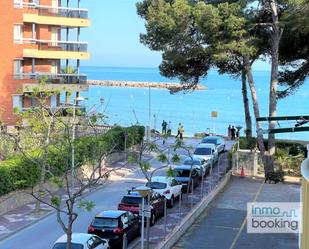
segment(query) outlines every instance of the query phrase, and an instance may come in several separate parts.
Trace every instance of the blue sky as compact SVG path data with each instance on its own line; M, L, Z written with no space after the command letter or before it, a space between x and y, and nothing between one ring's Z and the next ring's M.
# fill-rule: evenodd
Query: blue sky
M91 60L82 62L82 65L86 66L131 67L157 67L161 61L161 54L158 52L151 51L139 42L139 34L145 31L143 20L137 16L135 4L138 0L114 0L110 1L106 0L83 0L80 7L89 9L89 16L91 20L91 27L86 29L82 29L82 39L89 42L89 50L91 54ZM255 66L255 70L268 70L269 66L268 63L262 62L258 62Z

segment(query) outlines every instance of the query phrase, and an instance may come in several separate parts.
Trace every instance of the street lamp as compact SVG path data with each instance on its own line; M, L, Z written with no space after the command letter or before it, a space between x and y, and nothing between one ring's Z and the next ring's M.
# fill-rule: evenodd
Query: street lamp
M239 165L239 148L240 150L239 145L240 131L242 128L242 126L238 125L240 126L236 126L237 131L236 134L238 134L237 139L237 171L238 173Z
M142 228L141 235L141 249L144 249L144 223L145 215L144 217L145 201L145 197L147 197L150 192L151 188L150 188L146 186L140 186L135 189L142 197L142 209L141 207L142 215L142 219L141 230Z
M79 96L74 99L73 108L73 119L72 136L72 158L71 173L72 189L74 189L74 185L75 167L75 148L74 144L75 138L76 119L76 107L78 103L85 100L85 98Z

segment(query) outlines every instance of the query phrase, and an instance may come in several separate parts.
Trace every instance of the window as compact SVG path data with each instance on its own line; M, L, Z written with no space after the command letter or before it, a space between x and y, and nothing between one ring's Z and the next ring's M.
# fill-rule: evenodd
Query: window
M103 228L105 227L110 228L117 228L118 226L118 219L116 218L95 218L92 224L93 226Z
M21 95L13 95L13 109L16 109L21 110L22 108L22 104Z
M23 41L23 26L20 24L14 24L14 43L16 43L21 44Z
M89 249L94 249L101 244L102 244L102 242L98 237L94 236L92 237L87 241L87 245Z
M23 71L23 61L21 60L14 60L14 79L20 79L21 77L21 75Z
M14 7L18 8L22 8L22 0L14 0Z

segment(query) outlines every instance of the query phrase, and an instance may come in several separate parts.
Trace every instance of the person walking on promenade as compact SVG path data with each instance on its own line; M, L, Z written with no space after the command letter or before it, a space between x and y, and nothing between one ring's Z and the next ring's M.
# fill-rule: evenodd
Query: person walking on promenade
M180 136L181 141L183 138L184 128L182 124L181 125L179 130Z
M234 140L235 140L235 136L236 130L234 126L232 126L231 131L231 139Z
M168 122L167 131L168 135L171 135L172 129L171 121Z
M231 139L231 125L229 125L228 128L228 138Z
M167 122L164 120L163 119L162 126L162 134L166 134L167 132Z
M177 139L179 135L180 137L180 130L182 125L183 124L179 123L176 137Z

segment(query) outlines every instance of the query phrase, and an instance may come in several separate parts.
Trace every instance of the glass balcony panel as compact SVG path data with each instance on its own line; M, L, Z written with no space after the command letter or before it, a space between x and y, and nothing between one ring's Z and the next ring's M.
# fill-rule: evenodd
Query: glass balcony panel
M19 74L14 76L19 78L17 79L33 79L39 81L45 79L46 83L59 84L87 84L87 75L81 74L34 74L28 73L30 74Z

